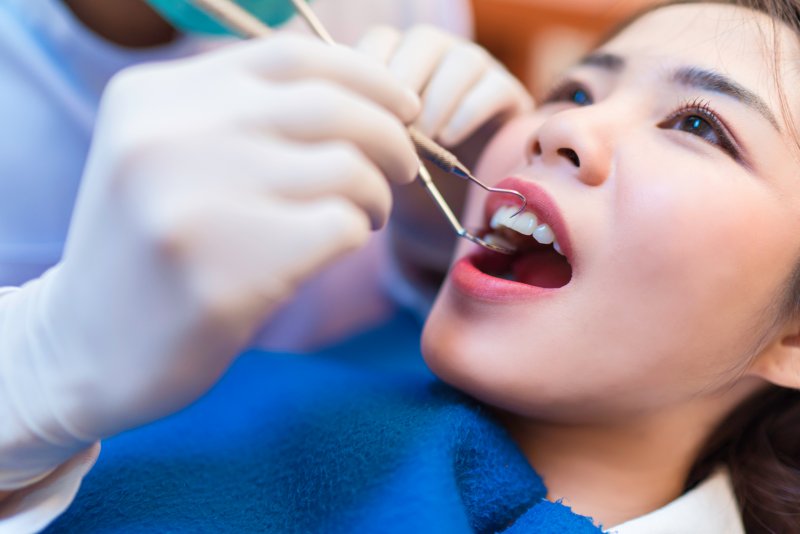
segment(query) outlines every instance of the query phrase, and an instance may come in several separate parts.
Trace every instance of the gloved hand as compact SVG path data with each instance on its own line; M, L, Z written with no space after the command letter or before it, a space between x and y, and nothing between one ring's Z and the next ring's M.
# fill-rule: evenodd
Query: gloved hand
M420 109L417 97L399 84L386 69L353 50L328 46L309 38L281 36L262 41L241 43L204 57L134 68L114 78L104 97L93 144L62 261L45 275L0 299L0 468L6 488L24 484L64 461L89 443L175 411L202 395L218 378L268 315L304 280L340 256L364 243L371 229L384 225L392 202L387 181L406 184L415 178L417 158L402 122L412 121Z
M480 46L431 26L421 25L402 33L390 27L378 26L367 32L357 46L358 50L385 64L398 80L422 98L423 108L415 123L418 128L447 147L456 147L491 119L498 116L507 119L532 108L533 102L524 86L498 62Z
M481 47L430 26L417 26L402 34L392 28L380 26L367 32L356 48L384 64L400 82L421 96L423 107L415 123L417 127L455 153L463 163L472 168L488 141L503 122L533 108L533 102L524 86ZM409 289L397 298L418 308L425 307L415 303L427 301L429 306L438 288L438 283L447 271L456 240L455 234L421 187L393 188L395 204L390 227L390 250L394 258L393 265L404 280L391 279L389 291L405 286ZM455 212L459 213L465 199L468 182L445 174L428 164L437 185Z

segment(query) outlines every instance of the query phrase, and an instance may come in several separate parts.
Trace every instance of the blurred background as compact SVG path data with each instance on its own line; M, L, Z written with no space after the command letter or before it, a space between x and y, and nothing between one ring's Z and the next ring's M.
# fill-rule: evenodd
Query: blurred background
M585 53L596 43L628 18L640 11L659 2L655 0L471 0L476 28L476 40L498 58L530 88L537 100L550 89L549 85L557 75Z

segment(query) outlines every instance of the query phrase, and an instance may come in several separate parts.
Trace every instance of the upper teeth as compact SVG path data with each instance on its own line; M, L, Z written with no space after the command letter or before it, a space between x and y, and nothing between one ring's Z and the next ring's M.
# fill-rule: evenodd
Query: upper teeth
M539 224L537 216L533 213L527 211L515 216L513 216L519 209L512 206L505 206L498 209L491 219L490 227L495 230L501 227L509 228L521 234L531 236L538 242L544 244L552 244L554 248L558 253L563 254L551 228L546 224Z

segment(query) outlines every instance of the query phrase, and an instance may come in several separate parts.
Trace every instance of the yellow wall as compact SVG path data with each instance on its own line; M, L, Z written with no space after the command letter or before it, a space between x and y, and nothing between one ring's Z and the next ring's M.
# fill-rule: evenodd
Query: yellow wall
M536 97L547 91L557 74L581 56L595 43L621 23L637 12L659 2L655 0L472 0L476 24L476 37L479 43L486 47L528 85Z

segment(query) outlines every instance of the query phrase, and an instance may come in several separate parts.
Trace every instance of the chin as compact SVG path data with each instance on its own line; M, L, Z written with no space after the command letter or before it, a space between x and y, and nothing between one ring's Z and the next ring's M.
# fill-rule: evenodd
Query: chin
M509 329L503 317L489 317L480 306L464 306L459 292L446 284L426 322L422 338L422 352L427 365L442 381L484 403L524 418L568 424L594 422L622 416L631 416L646 410L647 398L652 391L643 393L629 387L631 383L638 383L625 372L612 372L613 366L600 363L594 358L586 360L584 346L568 348L569 343L556 343L566 350L554 351L535 343L531 339L541 339L545 332L535 333L521 324ZM547 341L554 343L557 336ZM513 338L515 332L524 332Z
M535 366L534 354L521 354L515 342L503 347L492 334L492 325L482 321L470 321L471 310L453 307L445 287L425 325L422 337L422 352L427 365L436 376L449 385L485 403L507 411L531 417L542 417L549 416L543 406L553 406L553 393L547 390L558 381L547 380L547 373L538 373L534 376L527 376L519 368ZM512 355L522 356L528 360L525 366Z

